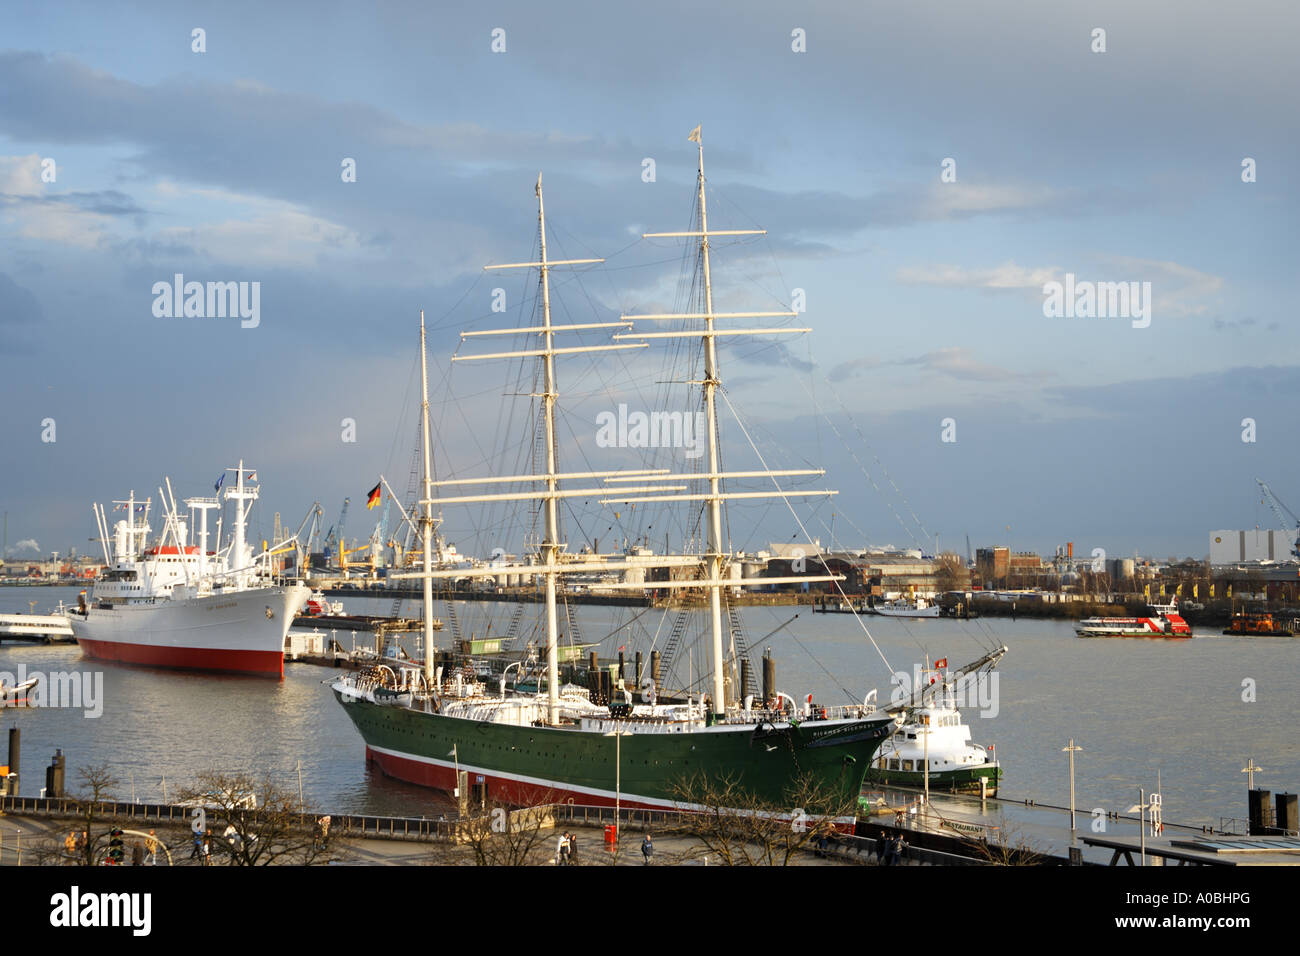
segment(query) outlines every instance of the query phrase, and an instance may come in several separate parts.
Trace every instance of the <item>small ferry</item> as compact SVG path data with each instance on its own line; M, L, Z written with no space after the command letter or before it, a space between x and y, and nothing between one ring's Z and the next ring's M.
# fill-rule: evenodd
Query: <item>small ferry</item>
M1154 615L1149 617L1093 617L1080 620L1074 628L1078 637L1137 637L1190 638L1194 636L1191 627L1176 611L1176 602L1166 605L1151 605Z

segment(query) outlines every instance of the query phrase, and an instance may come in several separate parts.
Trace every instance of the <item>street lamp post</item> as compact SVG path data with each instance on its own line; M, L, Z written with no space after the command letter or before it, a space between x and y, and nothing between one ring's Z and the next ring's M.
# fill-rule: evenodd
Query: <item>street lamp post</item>
M1074 754L1083 750L1083 748L1075 745L1074 741L1071 737L1068 747L1063 748L1063 752L1069 753L1070 803L1070 820L1072 832L1076 830L1076 816Z
M616 744L616 797L614 831L615 836L614 847L615 859L617 860L621 828L621 737L631 732L616 729L604 734L604 736L614 736Z
M1129 807L1127 812L1139 812L1140 816L1140 836L1141 858L1141 865L1145 867L1146 863L1145 848L1145 816L1146 810L1150 808L1152 804L1146 799L1145 789L1139 789L1140 799L1139 804Z

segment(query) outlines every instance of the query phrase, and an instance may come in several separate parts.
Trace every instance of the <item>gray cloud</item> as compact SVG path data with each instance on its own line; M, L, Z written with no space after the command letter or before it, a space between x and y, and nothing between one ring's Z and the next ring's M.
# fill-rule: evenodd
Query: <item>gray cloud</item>
M35 296L30 291L14 282L8 275L0 272L0 324L15 325L34 323L43 320L44 314L40 304Z

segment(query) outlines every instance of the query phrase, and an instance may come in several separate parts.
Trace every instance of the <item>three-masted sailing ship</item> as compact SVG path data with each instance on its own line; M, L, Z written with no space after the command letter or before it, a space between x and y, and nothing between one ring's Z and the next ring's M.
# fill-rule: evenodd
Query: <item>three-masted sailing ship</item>
M721 386L717 350L719 337L810 331L784 327L737 329L718 322L743 317L795 316L794 312L718 312L714 311L709 238L761 234L762 230L709 230L707 215L702 141L698 127L689 138L698 144L698 230L644 235L697 241L703 284L703 311L621 316L618 322L555 324L551 316L550 275L555 268L596 263L601 259L549 259L541 175L536 186L540 240L539 261L487 267L537 269L540 275L541 325L462 333L462 341L482 336L530 336L536 343L505 351L453 356L453 360L536 359L541 365L540 407L546 466L535 473L435 481L431 466L425 325L421 314L423 492L418 503L424 562L420 570L393 576L423 579L424 661L339 676L331 686L365 741L367 758L387 775L452 793L471 775L488 801L519 805L570 800L580 804L656 808L690 805L691 781L722 780L738 783L748 797L778 808L810 783L828 798L855 802L873 755L896 721L870 703L800 709L787 694L758 702L739 685L724 656L723 591L738 584L728 572L723 506L727 500L834 494L826 491L727 491L723 483L825 474L819 470L723 471L715 398ZM702 390L708 469L683 474L666 468L575 472L560 471L556 443L557 358L577 353L647 349L653 339L697 339L703 350ZM672 569L652 586L706 594L711 677L708 694L660 702L652 685L607 702L593 701L589 689L560 683L558 603L565 575L625 574L606 588L645 590L647 567ZM507 692L505 679L489 684L458 668L453 676L434 666L433 581L511 575L543 585L546 656L543 686L532 692ZM707 529L701 554L623 557L567 553L559 528L559 504L571 498L597 498L607 508L645 502L681 502L704 510ZM434 560L435 507L488 505L499 502L530 502L544 512L544 533L533 562L447 568ZM570 331L618 328L603 345L561 346L561 337ZM840 578L803 574L796 577L763 577L763 584L826 582ZM644 332L637 325L663 321L693 323L694 328ZM491 491L501 485L525 488L521 491Z

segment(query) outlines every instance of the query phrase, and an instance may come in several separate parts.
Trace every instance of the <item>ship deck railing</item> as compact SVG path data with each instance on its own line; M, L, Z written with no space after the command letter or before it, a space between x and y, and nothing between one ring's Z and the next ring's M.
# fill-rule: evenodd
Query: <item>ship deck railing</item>
M772 722L788 722L793 719L799 722L861 719L877 715L879 711L872 705L857 704L825 706L814 704L809 712L801 711L792 715L789 711L755 708L747 712L741 711L728 714L724 721L728 724L755 724L761 721Z

